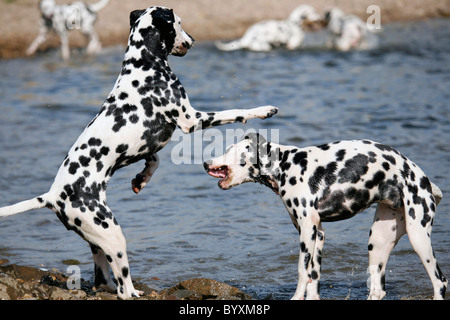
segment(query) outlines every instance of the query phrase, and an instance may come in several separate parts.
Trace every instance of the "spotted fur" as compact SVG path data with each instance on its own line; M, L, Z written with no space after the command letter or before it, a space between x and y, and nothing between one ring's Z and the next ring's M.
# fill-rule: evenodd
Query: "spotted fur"
M47 207L53 210L67 229L75 231L90 244L94 256L95 268L95 284L110 287L117 285L117 293L120 298L127 298L140 295L134 288L131 279L126 250L126 242L118 223L106 202L106 191L108 182L115 172L121 168L141 160L145 160L145 167L132 181L132 190L137 193L147 184L160 162L157 153L169 141L174 130L178 127L186 134L200 129L236 122L245 122L250 119L272 117L277 111L276 107L268 106L245 110L230 110L218 112L201 112L194 109L190 104L186 93L178 78L171 70L168 64L168 54L184 56L195 40L182 30L180 18L167 8L159 7L151 7L145 10L134 10L130 15L131 30L121 72L111 92L106 99L100 111L88 125L69 151L62 164L49 191L41 196L7 207L0 208L0 216L5 216L37 208ZM111 267L114 279L111 279L108 266Z
M221 178L218 186L224 190L245 182L258 182L269 187L280 196L300 236L299 281L293 299L304 299L305 290L307 299L318 299L322 249L324 242L324 232L320 223L348 219L377 202L376 212L369 238L369 266L371 281L369 299L382 299L386 294L384 286L386 264L391 251L402 235L407 233L413 247L424 265L433 285L435 299L443 299L446 291L447 281L439 267L432 249L430 236L437 205L442 198L442 194L438 187L431 183L423 171L414 163L392 147L368 140L340 141L324 145L302 148L280 145L266 141L261 135L249 134L240 142L229 147L224 155L204 163L206 171L212 176ZM240 163L235 163L234 159L240 159Z

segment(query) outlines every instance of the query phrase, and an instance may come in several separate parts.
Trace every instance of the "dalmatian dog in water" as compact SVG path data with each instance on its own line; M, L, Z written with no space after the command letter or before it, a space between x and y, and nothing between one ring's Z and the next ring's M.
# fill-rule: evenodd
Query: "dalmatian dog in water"
M376 38L370 36L370 44L369 41L369 36L367 26L360 18L354 15L345 15L341 9L337 8L331 8L325 12L325 16L324 18L327 24L327 28L329 37L327 45L330 47L342 52L358 49L368 49L376 45Z
M434 290L434 299L443 299L446 291L447 281L438 265L432 248L430 236L437 205L442 198L442 194L438 187L431 183L423 171L414 163L392 147L368 140L340 141L324 145L302 148L280 145L266 141L261 135L250 133L242 141L229 147L224 155L203 163L207 173L219 179L219 188L229 189L245 182L257 182L267 186L280 196L292 220L300 235L300 254L298 268L299 281L293 299L304 299L306 290L306 299L319 299L319 286L322 250L325 236L321 223L348 219L377 202L377 207L369 238L369 266L371 281L369 299L382 299L386 294L384 285L386 264L391 251L402 235L407 234L414 249L419 256L431 280Z
M218 49L224 51L230 51L244 49L252 51L259 51L263 52L282 47L291 50L299 49L305 37L302 24L321 20L320 15L316 12L314 8L308 5L302 5L293 10L287 20L268 20L257 23L250 27L241 38L227 43L217 42L215 44Z
M236 122L243 122L255 118L269 118L277 112L277 107L267 106L245 110L230 110L218 112L199 112L192 107L185 91L178 78L171 70L168 63L168 54L184 56L195 40L182 30L180 18L173 11L162 7L151 7L145 10L135 10L130 15L131 30L121 72L112 90L98 113L88 125L69 151L62 164L49 191L37 197L6 207L0 208L0 217L44 207L52 209L68 230L73 230L89 243L93 254L95 265L95 285L116 289L119 298L123 299L139 295L132 285L126 249L126 241L118 223L106 202L106 192L108 181L118 169L144 159L145 167L132 181L132 188L135 193L139 193L149 181L159 162L157 154L169 141L174 131L177 127L187 134L196 130ZM110 277L109 266L112 271L114 280Z
M93 4L87 4L79 1L69 4L57 5L54 0L40 0L39 7L41 14L40 26L38 35L26 51L26 55L33 55L41 44L46 40L49 32L54 31L60 37L62 57L66 60L70 58L70 54L68 38L68 32L73 29L78 29L90 39L87 48L87 54L95 54L100 51L101 45L98 34L95 30L94 25L97 19L98 12L108 4L109 0L102 0Z

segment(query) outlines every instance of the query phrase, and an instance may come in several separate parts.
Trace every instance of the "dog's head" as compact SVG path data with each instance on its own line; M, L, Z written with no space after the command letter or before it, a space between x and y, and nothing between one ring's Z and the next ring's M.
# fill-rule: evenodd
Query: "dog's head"
M241 141L228 147L224 155L205 162L204 167L208 174L212 176L220 179L218 184L221 189L229 189L240 184L247 182L257 182L267 186L277 193L278 191L278 186L274 178L273 169L273 156L276 152L271 152L271 145L260 135L255 133L251 133L244 136Z
M312 6L308 5L300 5L300 6L293 10L290 15L288 19L288 20L297 24L301 26L305 23L310 23L315 22L321 20L321 17Z
M340 34L341 32L341 19L343 19L345 15L343 11L341 9L334 7L326 9L326 10L323 18L326 23L326 25L330 31L336 34Z
M40 10L42 15L47 18L51 18L54 13L56 5L54 0L40 0L39 5Z
M163 50L167 54L171 54L177 56L184 56L193 45L194 39L181 28L181 19L170 9L163 7L151 7L145 10L135 10L130 13L130 24L131 32L130 39L134 45L144 45L149 50L153 52L159 50Z

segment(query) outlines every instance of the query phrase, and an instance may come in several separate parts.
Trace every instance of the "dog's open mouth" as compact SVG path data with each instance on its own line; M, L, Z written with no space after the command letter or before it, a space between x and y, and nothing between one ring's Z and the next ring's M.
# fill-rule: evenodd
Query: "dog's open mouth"
M212 176L217 178L221 178L223 180L227 178L228 176L228 167L224 165L218 168L208 168L207 173Z
M216 178L220 178L219 182L218 183L221 188L225 188L223 184L229 177L230 170L229 170L228 166L225 165L220 167L214 168L208 167L207 169L207 173L212 176Z

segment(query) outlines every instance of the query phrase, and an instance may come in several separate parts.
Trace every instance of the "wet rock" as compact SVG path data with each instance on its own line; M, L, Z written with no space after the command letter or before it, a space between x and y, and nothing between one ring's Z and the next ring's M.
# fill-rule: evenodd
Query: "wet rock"
M28 267L13 265L8 265L4 266L0 266L0 298L4 300L18 300L27 299L38 300L57 299L61 297L61 299L68 299L70 296L62 296L63 289L67 278L61 274ZM69 295L70 295L70 290L66 290Z
M81 288L73 290L67 289L67 282L68 276L56 271L49 271L29 267L14 265L0 265L0 300L117 300L117 294L96 289L91 282L80 279ZM208 299L225 300L247 300L252 298L236 288L221 282L209 279L199 278L186 280L171 288L159 291L153 289L142 283L134 283L135 288L145 293L140 297L132 299L139 300L203 300Z
M227 284L215 280L200 278L196 279L191 279L180 282L177 286L171 288L163 292L162 295L167 299L199 300L211 299L220 300L248 300L252 298L240 290Z

